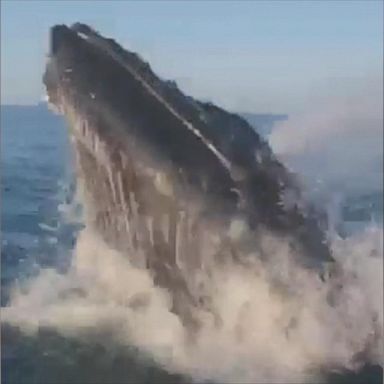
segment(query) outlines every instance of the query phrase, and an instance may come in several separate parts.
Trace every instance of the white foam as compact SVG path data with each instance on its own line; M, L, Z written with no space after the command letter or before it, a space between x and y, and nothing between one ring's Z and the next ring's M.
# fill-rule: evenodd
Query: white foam
M251 255L252 264L246 266L229 263L215 266L210 277L203 275L205 290L215 309L215 316L203 312L195 314L202 320L202 327L196 335L192 344L186 336L186 330L178 317L170 311L170 297L167 291L155 286L149 271L131 266L127 257L110 249L94 234L87 229L80 235L74 255L72 268L65 276L52 270L42 270L39 277L31 281L27 290L14 289L10 306L3 309L2 319L20 326L31 333L39 326L52 326L65 335L79 335L86 329L110 329L121 343L133 344L152 354L155 359L170 370L190 374L197 378L218 380L222 382L305 382L316 381L313 370L337 365L353 368L355 354L366 349L371 361L382 361L382 337L383 313L382 234L380 229L372 229L358 237L345 240L337 238L332 245L340 270L338 275L324 284L317 275L296 265L285 242L269 234L261 236L261 246L269 255L269 261L261 262L257 254ZM139 301L141 305L132 305Z

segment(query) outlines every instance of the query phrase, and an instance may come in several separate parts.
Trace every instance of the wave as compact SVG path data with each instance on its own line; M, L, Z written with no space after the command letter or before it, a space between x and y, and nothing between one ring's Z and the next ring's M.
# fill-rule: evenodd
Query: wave
M244 264L229 262L224 265L216 265L210 275L201 275L207 297L215 311L207 313L202 310L197 315L203 325L192 334L171 310L171 296L166 290L156 286L149 270L132 266L127 257L110 248L87 227L79 233L70 268L64 273L51 268L41 269L38 276L13 286L9 306L3 308L2 321L16 326L29 334L35 334L40 328L52 328L65 337L76 337L91 334L93 338L109 336L117 345L136 346L168 371L187 375L198 381L283 383L288 382L319 382L327 372L340 369L358 369L366 362L382 364L383 328L383 243L382 228L373 225L364 231L344 239L334 234L331 244L338 270L322 280L316 273L300 266L285 240L265 232L258 239L266 258L256 252L247 256Z

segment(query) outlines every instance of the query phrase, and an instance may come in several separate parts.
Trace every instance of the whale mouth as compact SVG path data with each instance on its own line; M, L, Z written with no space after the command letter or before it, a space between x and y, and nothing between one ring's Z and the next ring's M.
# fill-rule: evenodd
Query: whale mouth
M134 264L152 271L155 283L168 289L173 293L175 312L186 314L190 305L199 306L204 301L199 286L199 274L206 273L217 264L211 255L218 255L220 264L229 258L241 262L241 252L237 247L239 237L243 248L257 246L257 233L266 229L288 239L306 265L317 267L333 259L317 219L307 207L300 206L300 192L293 177L274 156L269 147L244 120L209 103L203 103L184 95L172 82L161 80L139 56L124 49L113 40L105 38L86 25L77 23L72 26L59 25L52 27L50 53L44 77L49 102L68 120L76 156L78 181L83 190L86 221L112 247L127 254ZM294 197L294 204L284 204L283 197L287 194ZM206 247L214 250L207 257Z

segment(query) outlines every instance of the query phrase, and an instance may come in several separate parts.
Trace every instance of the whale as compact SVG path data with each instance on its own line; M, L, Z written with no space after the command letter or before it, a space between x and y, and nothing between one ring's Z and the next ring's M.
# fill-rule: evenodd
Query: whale
M205 294L202 275L208 275L212 269L227 262L246 263L251 250L259 246L259 234L267 232L286 240L299 262L309 268L321 269L333 262L324 227L316 210L303 197L303 191L296 175L275 156L268 144L245 119L210 102L203 102L185 94L174 81L163 79L154 72L149 64L136 53L124 48L111 38L105 37L86 24L76 23L70 26L57 24L51 28L49 53L43 80L50 105L66 119L75 159L78 182L83 194L85 222L111 247L126 255L132 264L150 271L155 284L170 291L172 299L172 310L183 318L186 323L195 324L192 307L209 307ZM260 250L259 257L271 257Z

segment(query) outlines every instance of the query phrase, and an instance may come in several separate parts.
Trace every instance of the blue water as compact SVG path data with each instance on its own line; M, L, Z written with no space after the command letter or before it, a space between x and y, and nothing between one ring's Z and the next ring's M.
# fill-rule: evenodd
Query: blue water
M9 301L9 288L12 283L38 272L41 266L53 266L64 271L68 266L70 255L69 251L74 244L77 228L74 224L64 222L60 213L60 204L70 197L73 185L71 169L71 153L64 122L61 118L48 111L43 104L35 107L1 106L1 146L2 180L1 184L2 200L1 225L2 232L1 245L1 302L3 307ZM2 330L2 365L3 383L48 383L59 382L74 383L97 382L168 382L181 380L145 362L139 361L128 351L111 354L107 347L96 344L83 344L78 340L65 339L49 330L41 330L37 337L24 336L17 330L3 325ZM357 225L372 219L382 221L382 191L374 191L360 196L347 196L343 203L343 214L348 222Z
M41 265L47 266L51 265L60 266L61 257L65 255L67 262L68 258L67 246L75 234L68 229L66 236L63 232L63 224L60 218L59 205L68 193L67 189L70 185L71 169L70 164L71 154L63 120L49 112L44 105L35 107L1 106L1 145L2 179L1 187L2 193L2 210L1 217L2 239L1 249L2 253L1 265L2 269L2 303L6 302L9 284L12 281L32 273Z

